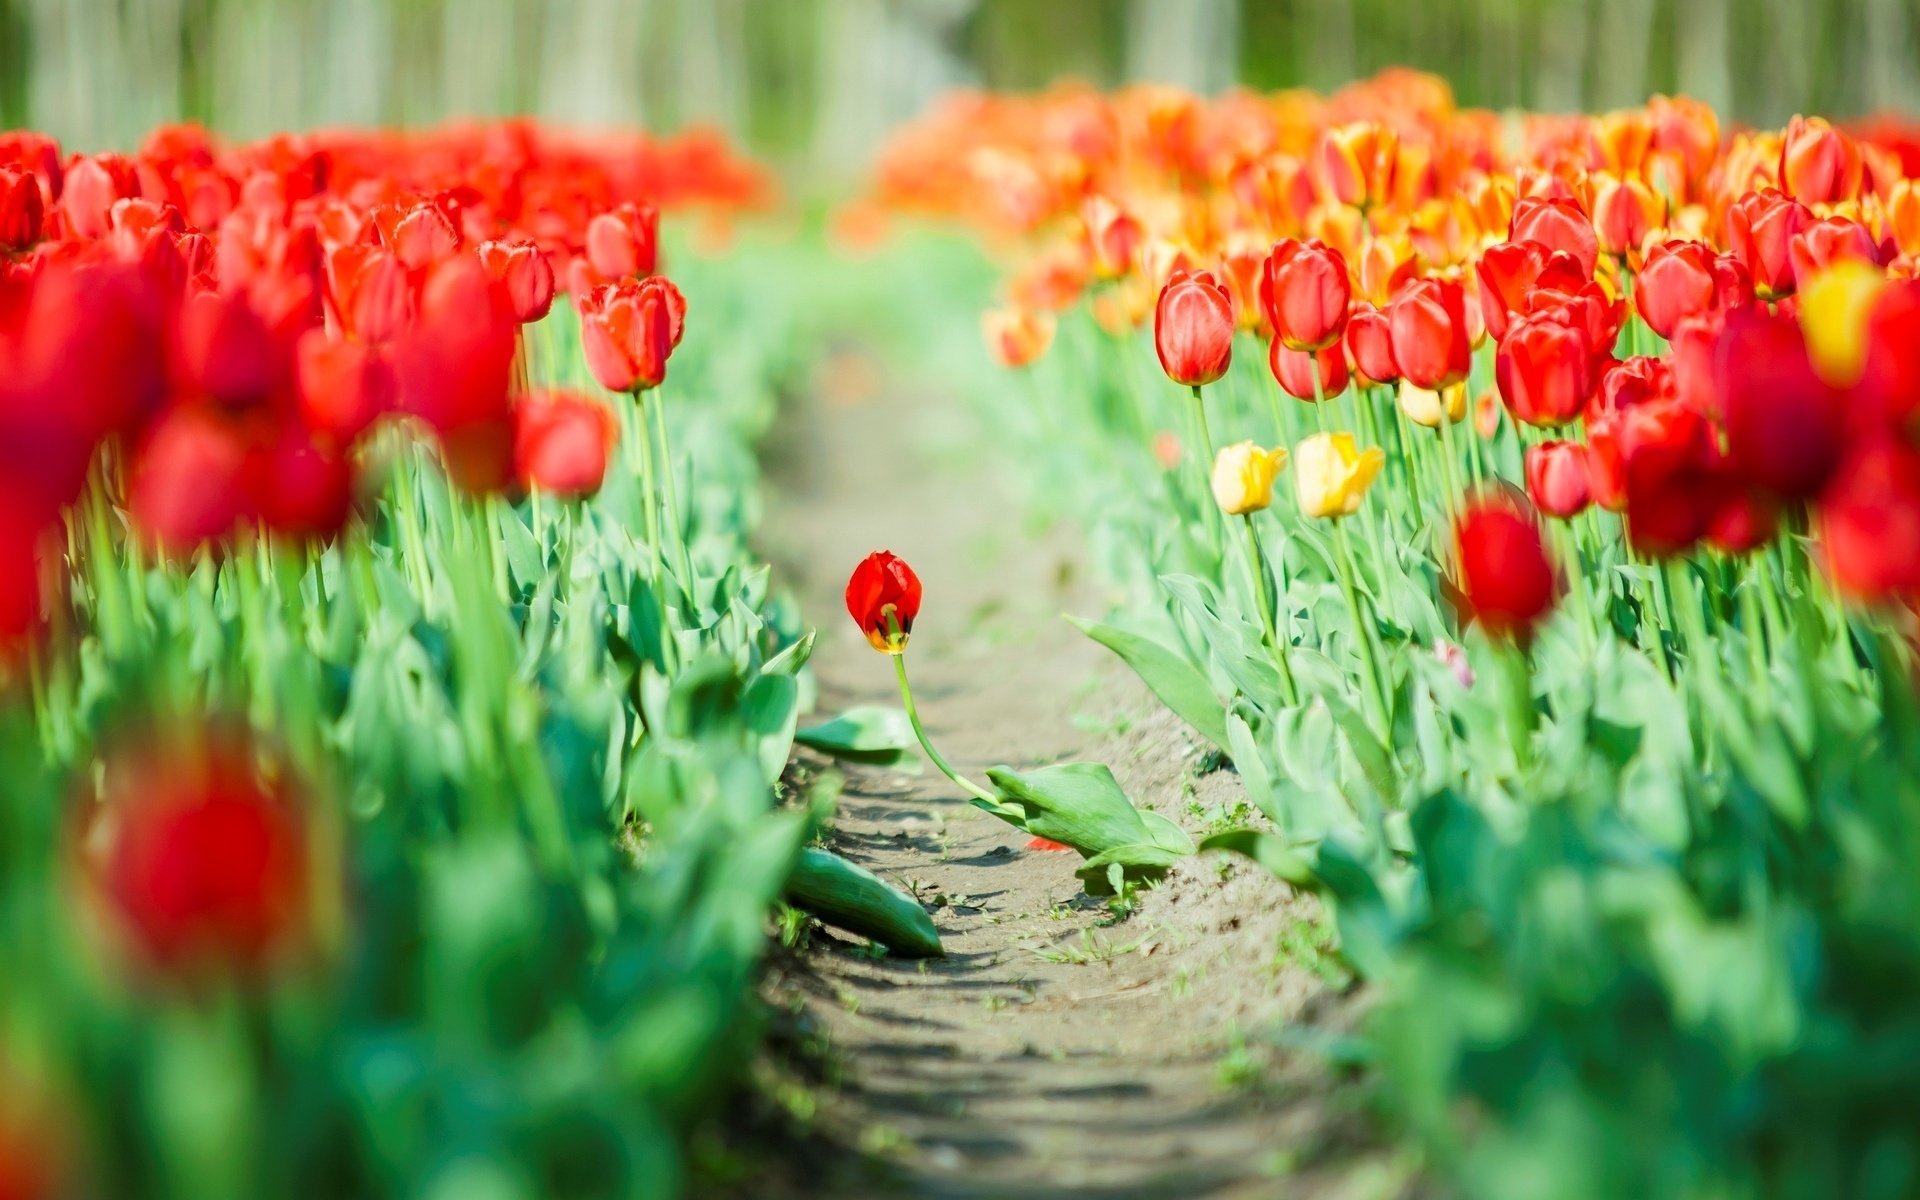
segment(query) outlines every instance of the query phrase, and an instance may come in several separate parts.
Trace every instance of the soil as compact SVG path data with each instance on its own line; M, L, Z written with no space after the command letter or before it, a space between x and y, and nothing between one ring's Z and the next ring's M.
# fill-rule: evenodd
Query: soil
M816 1054L786 1069L805 1091L805 1134L742 1186L742 1195L866 1197L1387 1197L1409 1190L1410 1162L1387 1148L1365 1106L1366 1086L1338 1055L1365 1004L1326 949L1317 903L1249 865L1210 855L1189 861L1119 914L1080 893L1076 854L1028 850L1025 834L970 806L945 777L850 768L828 845L928 903L949 954L924 963L877 956L857 939L815 927L803 952L780 957L766 992ZM1246 817L1236 776L1209 757L1121 664L1058 617L1104 611L1097 582L1085 577L1073 530L1034 528L1014 468L962 399L913 382L889 381L855 349L830 357L817 389L772 440L766 549L821 631L813 657L826 716L855 704L898 704L891 668L842 614L845 573L870 550L890 548L915 566L926 589L908 660L929 734L964 775L1085 758L1107 761L1136 804L1157 809L1198 835Z

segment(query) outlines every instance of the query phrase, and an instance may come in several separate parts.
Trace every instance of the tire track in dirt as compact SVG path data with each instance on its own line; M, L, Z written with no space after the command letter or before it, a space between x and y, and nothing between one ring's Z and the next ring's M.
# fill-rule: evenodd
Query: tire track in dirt
M820 1090L813 1134L828 1148L788 1181L800 1195L968 1197L1153 1197L1401 1194L1404 1164L1369 1145L1357 1088L1315 1054L1274 1048L1276 1030L1344 1030L1358 1008L1311 945L1313 902L1258 872L1210 857L1181 868L1124 922L1081 895L1072 854L1027 852L1022 834L968 805L943 776L849 769L831 846L939 906L933 914L949 956L926 964L871 957L850 942L816 936L808 954L783 960L768 983L776 1003L804 1005L803 1021L825 1039L838 1081ZM1230 770L1202 774L1195 744L1127 671L1058 618L1061 611L1099 612L1070 536L1033 534L1005 459L959 400L922 389L880 385L871 363L845 351L823 373L822 398L798 405L772 440L767 549L821 634L813 656L824 715L858 703L898 703L889 667L845 617L839 595L850 567L872 549L892 549L915 567L927 589L908 659L931 736L964 774L1086 757L1108 761L1131 796L1195 830L1240 798Z

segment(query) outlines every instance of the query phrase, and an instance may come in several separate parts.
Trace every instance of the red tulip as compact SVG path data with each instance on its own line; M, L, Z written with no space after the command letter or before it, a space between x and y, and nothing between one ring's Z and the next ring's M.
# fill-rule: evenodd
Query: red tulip
M1585 408L1595 386L1595 354L1584 330L1565 322L1556 314L1529 315L1514 322L1496 356L1496 382L1505 404L1516 419L1528 424L1548 428L1560 426L1577 418Z
M66 167L59 197L59 207L67 236L89 239L103 238L112 230L111 211L115 201L139 194L139 182L131 163L120 155L103 154L77 157Z
M422 271L453 256L461 247L461 236L451 217L439 206L431 202L423 201L407 205L382 205L375 208L372 215L383 242L396 258L410 270Z
M443 458L455 482L470 492L486 493L504 487L511 479L511 437L509 411L519 327L476 257L461 253L434 267L421 289L419 318L392 350L403 410L423 420L439 437Z
M1821 380L1812 366L1797 322L1783 315L1749 311L1730 314L1714 355L1714 370L1729 459L1743 478L1784 498L1811 498L1823 487L1843 451L1847 419L1845 395Z
M1464 309L1464 291L1457 282L1425 278L1406 285L1388 306L1393 357L1402 378L1425 390L1438 391L1467 379L1471 364L1471 349Z
M1621 259L1636 259L1646 239L1666 222L1666 202L1660 195L1640 179L1599 176L1596 182L1593 205L1593 224L1600 250Z
M1762 299L1775 300L1793 293L1795 282L1790 248L1794 237L1814 218L1805 206L1771 188L1741 196L1729 209L1726 216L1727 241L1733 255L1746 269L1758 294Z
M88 843L95 852L99 888L114 921L137 959L166 976L181 977L210 972L256 974L297 944L307 929L311 863L303 821L288 794L260 779L242 748L217 747L198 753L155 754L150 759L109 764L107 801L99 808L100 833Z
M1545 548L1539 524L1517 503L1500 495L1483 495L1470 500L1456 519L1455 536L1460 576L1460 588L1467 612L1495 637L1511 638L1524 645L1554 608L1559 592L1559 579Z
M1475 268L1479 286L1479 297L1485 329L1496 342L1504 338L1511 314L1524 311L1526 294L1532 289L1553 252L1538 242L1503 242L1490 247L1483 253Z
M1515 205L1510 224L1509 240L1513 242L1534 241L1552 250L1568 252L1579 263L1585 277L1591 279L1597 267L1599 252L1598 236L1592 220L1575 200L1523 197Z
M1920 595L1920 452L1905 441L1877 439L1855 449L1840 465L1819 503L1819 531L1825 564L1837 590L1854 602L1866 604L1913 600Z
M610 391L636 393L657 387L664 381L668 360L684 329L685 302L678 289L663 277L653 275L643 279L627 279L598 288L581 301L582 343L589 366L600 383Z
M1863 375L1855 394L1857 422L1869 433L1910 428L1920 413L1920 281L1902 280L1887 284L1876 299L1867 321L1867 352Z
M494 240L481 243L477 249L480 262L496 285L504 290L510 310L519 323L527 324L540 320L549 313L555 292L555 280L552 268L544 252L533 242L521 240Z
M845 599L849 613L876 650L891 654L903 653L921 602L922 587L918 578L906 563L888 551L872 553L856 567L846 588Z
M181 557L228 538L251 514L252 471L255 465L248 439L233 417L198 405L174 408L152 428L134 455L128 502L132 524L152 545Z
M316 443L308 431L289 425L254 455L247 481L252 490L252 508L262 530L287 543L324 545L336 538L352 518L356 477L352 460L343 452Z
M26 251L41 239L43 227L44 204L38 179L30 173L10 168L0 168L0 253Z
M1349 369L1343 348L1336 343L1316 352L1289 349L1277 337L1270 343L1269 360L1270 369L1284 391L1296 399L1311 402L1319 398L1331 399L1344 392L1349 382ZM1316 394L1316 373L1320 390Z
M396 407L399 385L390 361L374 348L358 342L332 339L322 329L313 329L304 334L296 347L296 377L301 417L309 427L343 447L353 444L377 419Z
M1025 843L1027 849L1045 852L1053 852L1070 851L1074 848L1067 844L1042 837L1034 836Z
M1524 462L1528 493L1542 513L1568 520L1586 510L1593 501L1588 447L1578 442L1552 441L1528 447Z
M1837 217L1830 217L1809 222L1789 242L1789 253L1796 289L1809 283L1815 275L1839 261L1854 259L1878 266L1880 260L1879 249L1869 231L1857 222Z
M1349 319L1345 334L1346 349L1352 365L1366 380L1376 384L1388 384L1399 380L1399 369L1393 357L1391 324L1386 314L1362 302L1355 305Z
M46 536L57 524L49 512L36 511L36 505L24 504L17 499L0 509L0 665L13 661L18 653L42 633L45 619L43 584L47 577Z
M190 297L179 314L177 330L178 360L185 383L212 399L234 407L261 403L282 390L290 375L290 348L270 330L243 293L206 292Z
M1340 254L1316 239L1303 243L1289 238L1277 244L1263 264L1258 289L1260 307L1284 347L1296 351L1319 351L1336 344L1347 322L1352 290L1348 267Z
M1169 378L1181 386L1198 387L1215 382L1225 374L1231 362L1232 342L1236 327L1231 299L1226 289L1209 273L1174 270L1160 294L1155 313L1155 346L1160 362Z
M1863 175L1863 162L1859 146L1823 119L1795 116L1789 124L1783 137L1777 175L1784 193L1806 204L1829 204L1858 199Z
M1671 370L1667 360L1650 356L1636 356L1625 360L1607 360L1602 363L1598 385L1584 415L1588 422L1647 403L1674 398Z
M1652 249L1635 282L1634 300L1640 314L1652 331L1669 340L1682 319L1705 312L1737 306L1752 299L1752 282L1743 265L1733 256L1716 256L1702 243L1675 240Z
M395 255L379 246L356 244L338 248L326 257L327 294L340 329L360 341L376 344L392 341L411 323L415 305L414 285L404 265Z
M628 203L594 217L587 225L585 236L585 258L597 278L592 282L603 283L654 275L657 265L659 214L650 206Z
M578 393L551 391L527 396L514 409L514 443L515 473L521 487L569 499L589 497L600 489L619 431L612 412L598 401Z

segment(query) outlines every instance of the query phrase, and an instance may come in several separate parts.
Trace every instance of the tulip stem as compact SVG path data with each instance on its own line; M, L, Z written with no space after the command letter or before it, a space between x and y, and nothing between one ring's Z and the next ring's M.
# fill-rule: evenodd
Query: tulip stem
M1507 691L1509 737L1519 768L1524 771L1530 768L1533 760L1532 749L1533 734L1537 723L1537 711L1533 703L1531 663L1527 650L1516 642L1503 639L1499 646L1499 655Z
M957 786L968 792L990 811L998 813L1005 807L999 797L959 774L932 744L920 719L910 686L906 669L904 649L892 655L902 701L911 726L922 749L938 770Z
M652 412L654 429L658 436L661 458L661 479L664 497L666 521L672 532L672 544L677 553L678 567L682 576L682 589L690 608L697 608L697 591L685 529L681 522L673 457L671 452L665 415L663 394L655 389L649 407Z
M1443 393L1441 400L1441 408L1439 428L1443 474L1447 496L1444 511L1449 515L1458 508L1463 493L1459 485L1458 474L1458 462L1451 430L1452 424Z
M1573 593L1575 610L1584 633L1584 639L1590 651L1598 646L1598 628L1590 596L1587 589L1585 568L1577 542L1567 521L1555 519L1548 522L1549 528L1566 574L1568 590Z
M1363 689L1377 732L1384 742L1390 737L1391 728L1372 631L1355 586L1355 573L1349 541L1346 535L1343 520L1336 518L1333 522L1333 540L1335 545L1337 574L1353 622L1356 644L1362 661Z
M1205 410L1202 388L1196 385L1191 388L1203 448L1205 452L1203 463L1203 479L1212 470L1215 459L1215 450Z
M1276 605L1269 602L1265 585L1265 560L1257 530L1251 513L1244 513L1242 517L1247 535L1250 571L1256 604L1279 673L1283 698L1289 706L1298 705L1298 692L1290 666L1289 655L1290 639L1283 639L1277 629Z

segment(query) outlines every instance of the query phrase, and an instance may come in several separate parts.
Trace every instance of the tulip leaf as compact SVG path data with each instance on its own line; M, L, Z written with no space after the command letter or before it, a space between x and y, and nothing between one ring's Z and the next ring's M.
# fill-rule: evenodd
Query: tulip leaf
M884 706L859 706L848 710L830 720L798 730L794 739L797 743L844 761L910 774L921 774L923 765L916 749L917 739L903 710Z
M1162 644L1146 637L1114 626L1068 616L1068 620L1080 630L1118 655L1174 713L1187 722L1194 730L1225 752L1229 747L1224 706L1203 673Z
M810 913L827 924L867 938L906 958L943 957L945 952L930 917L917 901L870 871L839 856L816 848L803 849L784 890L787 902Z
M1215 834L1204 839L1198 848L1200 853L1220 851L1241 855L1253 861L1284 881L1304 889L1315 888L1318 882L1311 861L1275 833L1253 829L1236 829Z
M1018 824L1032 834L1071 846L1089 860L1078 872L1092 895L1108 894L1110 868L1118 868L1123 879L1157 879L1172 863L1195 852L1191 840L1175 823L1157 813L1134 808L1104 763L1068 763L1019 773L1003 766L988 770L988 777L1010 808L1025 814Z

